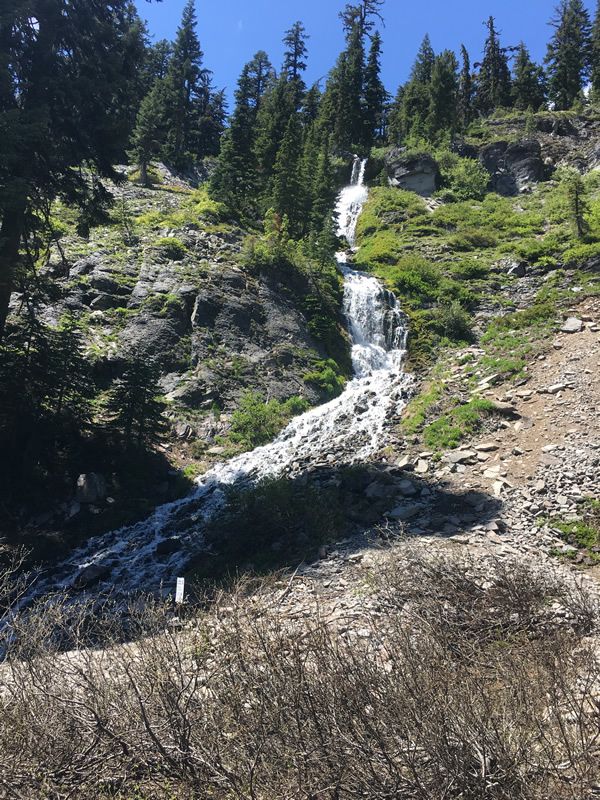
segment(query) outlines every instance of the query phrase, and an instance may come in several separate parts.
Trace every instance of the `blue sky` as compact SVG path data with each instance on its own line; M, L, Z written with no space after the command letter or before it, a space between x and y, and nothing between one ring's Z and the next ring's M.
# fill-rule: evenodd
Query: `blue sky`
M295 20L302 19L310 36L308 78L309 83L327 74L344 43L337 15L345 0L197 0L198 29L205 55L205 65L214 72L215 86L227 88L228 97L232 96L241 67L260 49L266 50L277 68L281 62L283 33ZM479 59L485 35L483 21L490 13L495 16L505 45L516 45L523 38L536 60L543 60L551 30L548 25L556 3L551 0L492 0L488 3L473 0L387 0L384 11L387 26L382 31L384 40L383 77L388 91L395 92L399 83L405 81L424 33L429 32L436 53L448 47L458 52L461 42L466 45L474 61ZM170 38L174 36L185 0L164 0L160 4L136 0L141 14L148 21L151 34L156 38ZM589 0L586 5L592 10L593 1Z

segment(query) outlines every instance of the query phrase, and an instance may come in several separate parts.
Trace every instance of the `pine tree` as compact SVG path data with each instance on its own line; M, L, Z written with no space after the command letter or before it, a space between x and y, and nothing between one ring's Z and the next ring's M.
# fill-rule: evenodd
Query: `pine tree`
M329 140L324 139L317 161L317 167L312 184L311 199L311 229L316 233L320 233L326 220L332 218L336 195L336 187L330 153Z
M131 161L138 166L141 186L149 186L148 168L152 160L157 157L161 150L166 134L166 121L164 115L164 81L158 79L154 86L142 101L137 117L135 127L132 134L128 154Z
M484 48L484 55L480 68L477 82L476 103L480 113L488 114L497 108L510 106L511 96L511 81L506 50L500 46L498 33L495 26L495 18L490 16L486 24L488 34Z
M539 110L545 102L545 78L543 69L532 61L525 45L522 41L518 48L515 61L512 88L512 94L514 107L520 110L526 110L530 108L535 111Z
M257 129L257 116L262 106L264 96L273 80L273 68L265 51L259 51L250 62L245 65L239 78L235 96L235 108L230 122L230 126L223 138L218 164L211 181L211 193L214 198L224 202L235 214L254 216L256 209L257 179L254 153Z
M429 139L433 141L440 132L454 133L457 123L458 75L457 77L458 64L455 54L449 50L445 50L435 60L432 71L429 89L429 112L426 124Z
M365 131L364 144L370 148L376 142L381 142L385 135L385 111L388 95L380 78L381 66L381 36L377 31L372 37L370 50L364 74L364 91L365 107L364 111Z
M371 37L371 33L378 19L383 25L383 18L380 10L384 3L384 0L362 0L357 5L347 4L339 16L342 21L344 29L347 35L350 36L355 25L359 26L359 34L362 39L366 36Z
M276 158L273 174L272 192L269 198L270 204L281 219L287 218L289 231L294 236L299 236L303 231L303 211L306 206L306 199L302 177L301 165L302 149L302 129L298 113L293 113L288 122L287 127Z
M555 32L549 44L546 58L549 95L557 110L569 110L580 96L584 82L589 76L589 68L591 45L591 29L589 15L581 0L562 0L556 11L556 15L551 22Z
M307 67L306 58L308 52L306 43L308 39L305 28L301 22L297 21L286 33L283 41L285 48L283 69L288 81L292 86L296 110L300 107L306 88L302 76Z
M577 170L573 169L569 169L565 174L562 181L566 198L569 216L578 238L583 238L589 231L589 225L587 220L587 216L589 212L589 206L587 200L585 186L581 176Z
M172 43L165 39L163 39L150 46L146 49L144 69L143 74L145 85L146 93L148 93L154 85L157 80L164 79L168 71L169 65L173 50Z
M592 98L596 103L600 103L600 0L598 0L591 34L591 70Z
M160 375L160 370L147 353L135 352L131 357L121 377L114 382L108 393L105 409L110 425L123 439L126 445L134 444L138 446L155 444L161 439L165 429L163 414L165 403L160 397L160 388L158 382Z
M271 179L274 173L276 158L290 119L296 112L296 87L290 84L285 74L281 74L277 80L266 93L257 116L255 154L259 184L259 192L266 198L264 211L270 204L269 198L272 193Z
M9 301L20 265L20 249L26 235L27 221L43 218L52 199L60 194L67 203L90 206L91 201L100 197L97 191L92 195L88 171L73 168L85 164L98 174L115 178L114 164L121 163L130 133L130 119L137 109L131 98L139 86L141 25L129 0L73 0L67 4L48 2L32 4L25 0L12 0L3 4L0 22L0 129L3 135L0 156L0 338L3 332ZM90 46L99 41L103 46Z
M427 33L422 42L410 75L410 81L428 85L431 80L432 72L435 61L435 53L431 45L430 37Z
M204 145L199 136L200 119L206 111L210 98L211 91L209 71L203 68L203 54L196 31L197 23L194 0L188 0L183 11L166 77L164 81L164 115L169 124L163 149L165 161L179 169L185 168L197 157L205 154Z
M471 71L470 57L465 46L461 44L461 50L462 66L459 80L458 103L458 117L460 128L464 131L471 121L472 117L473 89L473 83Z

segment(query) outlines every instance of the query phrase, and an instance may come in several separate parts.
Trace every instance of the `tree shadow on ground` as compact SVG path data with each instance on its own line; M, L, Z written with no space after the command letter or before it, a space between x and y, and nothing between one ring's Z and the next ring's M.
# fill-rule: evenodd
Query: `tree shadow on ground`
M295 477L263 480L253 485L240 485L229 488L225 507L206 525L205 538L208 549L194 557L188 574L201 582L221 579L249 572L263 574L276 570L296 567L301 563L316 560L326 546L349 537L355 537L358 547L362 533L364 542L378 538L435 536L450 537L492 523L501 511L502 501L486 493L470 490L456 491L439 482L412 474L398 468L375 463L345 467L319 467Z

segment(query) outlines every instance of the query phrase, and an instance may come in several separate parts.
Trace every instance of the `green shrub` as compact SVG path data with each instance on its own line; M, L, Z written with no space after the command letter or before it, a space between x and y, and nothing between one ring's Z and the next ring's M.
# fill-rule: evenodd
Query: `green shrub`
M320 489L282 479L264 479L250 488L233 488L228 491L226 509L207 526L206 539L212 550L211 565L214 572L216 558L223 571L245 565L250 561L254 569L260 571L292 562L298 562L309 556L314 556L319 545L338 537L344 532L344 515L339 493L334 489Z
M309 403L303 398L293 397L283 402L273 399L266 403L258 392L248 391L242 397L239 407L232 415L231 434L231 440L245 449L251 449L267 443L273 440L289 420L293 416L303 412L309 407Z
M160 254L162 256L170 260L176 261L180 261L184 259L188 251L185 245L177 239L172 237L166 237L159 239L154 243L154 247Z
M343 391L346 381L345 377L341 373L338 365L332 358L324 361L317 361L314 366L314 369L304 375L303 380L307 383L315 386L329 397L333 397L337 396Z
M594 242L596 243L581 244L577 244L567 249L563 255L563 259L566 265L573 266L583 264L589 260L598 258L600 255L600 242Z
M490 175L480 163L473 159L459 157L452 154L453 158L439 161L442 171L442 179L454 201L461 201L474 199L482 200L485 196L490 179Z
M455 301L454 302L440 306L436 311L434 315L434 324L440 334L453 342L469 342L473 341L472 321L470 316L464 309L459 302Z
M491 248L497 246L497 237L486 231L479 231L475 229L464 230L449 239L449 244L451 248L460 252L466 252L481 249Z

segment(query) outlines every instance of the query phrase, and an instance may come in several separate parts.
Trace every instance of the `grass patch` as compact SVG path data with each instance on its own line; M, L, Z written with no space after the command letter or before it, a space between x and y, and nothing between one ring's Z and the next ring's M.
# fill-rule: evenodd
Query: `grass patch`
M450 449L457 447L463 439L474 434L480 429L484 419L492 414L495 407L493 403L483 398L475 398L467 403L458 406L443 415L438 419L425 427L424 432L424 441L427 446L435 451Z
M230 440L241 450L249 450L272 441L292 417L310 408L307 400L296 396L282 402L275 399L265 402L259 393L252 391L247 391L242 397L239 407L233 414L230 436Z

